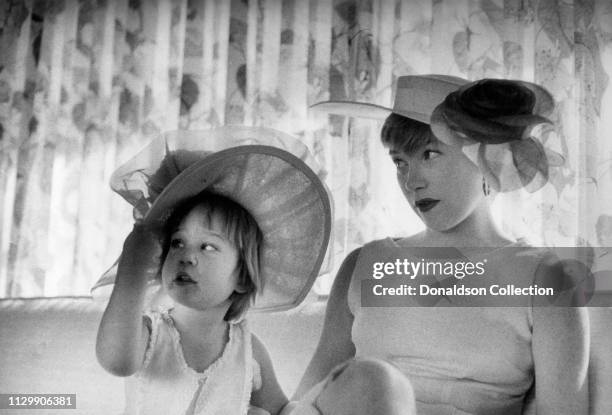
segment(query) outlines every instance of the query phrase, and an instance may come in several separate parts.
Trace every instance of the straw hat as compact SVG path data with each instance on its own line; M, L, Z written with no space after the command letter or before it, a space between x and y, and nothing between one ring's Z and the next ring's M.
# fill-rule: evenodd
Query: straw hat
M132 205L135 219L158 229L169 217L176 205L206 190L228 197L244 207L255 219L263 234L263 243L261 247L261 275L264 280L263 289L256 297L255 308L261 310L284 310L298 305L306 296L318 274L328 246L331 227L331 205L329 193L321 179L323 172L314 160L305 145L287 134L267 128L231 126L205 131L177 131L164 134L153 141L133 158L115 171L111 179L111 188ZM117 267L113 267L97 282L92 291L113 283Z
M473 82L453 76L431 74L402 76L398 78L393 108L353 101L328 101L315 104L310 108L316 111L355 117L383 119L393 113L431 125L432 131L437 138L448 145L459 146L467 157L479 168L496 191L507 192L522 188L534 192L548 182L550 167L558 167L564 164L564 157L544 146L542 136L546 129L534 130L535 126L553 123L547 118L554 109L554 101L550 93L540 86L529 82L497 79L485 79Z
M464 79L452 76L435 74L428 74L424 75L412 75L402 76L397 79L394 103L392 109L378 105L354 101L328 101L317 103L311 106L312 110L335 114L356 117L379 119L384 119L392 113L395 113L414 120L429 124L431 115L438 104L444 100L446 96L468 82Z

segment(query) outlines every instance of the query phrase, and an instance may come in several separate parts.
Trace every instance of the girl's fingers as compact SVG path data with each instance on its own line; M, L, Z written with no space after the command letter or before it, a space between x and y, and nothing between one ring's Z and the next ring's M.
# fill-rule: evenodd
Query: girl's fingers
M158 241L157 237L153 229L148 226L141 221L135 222L131 233L142 239L149 239L156 242Z
M123 248L122 257L125 257L125 262L142 269L150 269L159 267L161 251L162 250L157 236L152 230L141 222L136 222L131 232L126 238Z
M153 234L153 230L147 225L142 221L136 221L133 227L133 231L135 231L138 233L146 233Z

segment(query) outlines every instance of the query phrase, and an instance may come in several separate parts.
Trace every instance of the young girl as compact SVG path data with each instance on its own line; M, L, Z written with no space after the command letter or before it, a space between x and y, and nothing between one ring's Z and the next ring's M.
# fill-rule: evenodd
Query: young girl
M295 396L300 401L292 415L315 411L321 414L367 413L374 414L520 414L535 411L539 414L588 414L588 320L585 309L553 307L482 307L481 298L443 297L437 305L449 306L456 302L468 307L421 307L417 299L407 298L407 307L362 307L362 281L371 279L373 261L392 260L399 250L418 259L417 250L422 247L454 247L473 261L487 259L488 278L499 278L507 282L532 281L546 253L505 237L493 220L490 204L495 193L523 187L534 190L546 183L550 158L540 142L529 134L533 125L547 121L542 117L552 109L552 97L537 85L517 81L487 80L470 84L450 77L428 76L400 77L394 110L382 128L382 140L396 166L398 184L411 207L426 225L426 231L407 237L374 241L348 255L336 277L327 308L324 327L319 344Z
M254 300L259 308L282 309L296 305L308 291L319 269L329 237L330 217L329 202L324 186L308 165L288 151L267 144L285 144L295 151L297 144L280 133L265 129L225 128L205 133L184 132L166 136L140 154L156 154L155 149L164 149L165 157L144 171L139 156L117 171L113 179L114 187L139 209L147 202L144 219L136 224L125 241L114 281L114 288L100 325L97 342L97 356L103 368L118 376L136 375L136 386L127 397L127 414L278 414L287 401L277 382L266 348L249 330L244 315ZM161 283L161 288L172 300L172 306L154 310L146 305L147 287L151 279ZM134 197L137 188L149 193ZM307 159L308 152L297 153ZM302 250L305 242L310 251Z

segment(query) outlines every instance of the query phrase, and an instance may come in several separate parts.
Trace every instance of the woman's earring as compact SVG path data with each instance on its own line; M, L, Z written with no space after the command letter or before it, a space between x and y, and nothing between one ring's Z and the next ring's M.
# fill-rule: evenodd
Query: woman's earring
M483 176L482 184L483 188L483 192L485 196L489 196L490 194L490 187L485 177Z

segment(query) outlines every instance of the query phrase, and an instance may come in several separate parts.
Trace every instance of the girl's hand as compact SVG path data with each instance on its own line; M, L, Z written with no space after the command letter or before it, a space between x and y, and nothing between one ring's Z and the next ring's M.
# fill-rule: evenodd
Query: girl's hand
M162 250L157 236L152 230L141 223L136 223L133 229L125 239L119 264L119 268L131 273L142 274L153 276L158 272L160 265L160 258Z
M147 280L156 275L159 269L161 249L157 236L148 228L141 224L135 224L134 228L124 241L123 249L119 262L113 290L99 327L96 346L97 357L102 366L110 372L119 376L128 376L134 374L142 365L150 335L142 316L142 310L144 309Z

